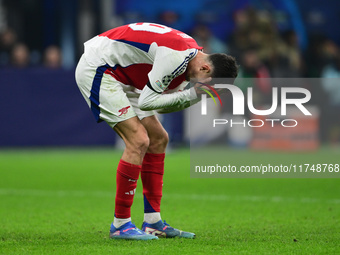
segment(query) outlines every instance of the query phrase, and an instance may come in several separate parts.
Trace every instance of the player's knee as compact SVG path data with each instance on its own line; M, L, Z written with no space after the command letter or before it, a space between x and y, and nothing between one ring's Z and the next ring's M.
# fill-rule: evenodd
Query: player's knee
M156 135L151 137L150 140L149 150L157 152L157 151L161 151L165 149L169 141L169 137L167 132L164 129L164 131Z
M144 153L146 152L150 144L150 140L148 136L146 135L148 134L146 134L141 137L140 136L138 143L137 141L137 145L141 152Z
M150 140L146 132L144 133L140 133L135 135L133 139L130 139L130 143L128 145L127 143L127 148L135 153L142 155L144 155L148 148L150 143Z
M169 142L169 136L167 132L165 131L162 135L161 142L164 147L166 147Z

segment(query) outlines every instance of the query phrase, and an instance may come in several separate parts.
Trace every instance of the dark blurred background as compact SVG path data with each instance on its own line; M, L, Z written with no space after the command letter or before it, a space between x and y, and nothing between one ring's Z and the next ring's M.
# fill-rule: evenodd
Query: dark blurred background
M208 0L184 1L126 0L122 1L110 0L0 0L0 146L5 147L19 146L112 145L117 140L113 131L105 124L97 125L80 94L74 81L74 70L78 60L83 51L83 43L97 34L120 25L139 21L160 23L183 31L194 37L207 53L222 52L235 56L240 66L239 77L254 78L323 78L340 78L340 58L339 51L340 35L338 27L340 23L339 0ZM321 83L312 89L312 102L320 111L318 138L321 143L335 145L340 143L340 85L336 83ZM163 115L162 120L170 135L172 146L179 146L186 143L184 118L185 112ZM254 84L259 94L264 97L271 91L270 84Z

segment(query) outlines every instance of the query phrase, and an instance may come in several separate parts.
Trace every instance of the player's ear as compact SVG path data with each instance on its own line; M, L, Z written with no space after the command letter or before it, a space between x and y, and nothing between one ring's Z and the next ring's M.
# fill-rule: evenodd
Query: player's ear
M203 64L201 67L200 71L202 71L206 73L210 73L211 71L211 66L208 64Z

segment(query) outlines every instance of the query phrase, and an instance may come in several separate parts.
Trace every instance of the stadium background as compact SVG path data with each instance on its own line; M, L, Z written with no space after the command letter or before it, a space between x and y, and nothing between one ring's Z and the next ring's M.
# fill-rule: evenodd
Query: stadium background
M213 1L199 0L193 4L189 1L139 1L135 0L117 1L89 1L43 0L34 1L26 0L0 0L0 82L1 86L0 101L2 122L0 126L0 147L23 146L51 146L114 145L117 138L106 124L97 125L76 87L74 79L74 68L83 49L83 42L101 32L122 24L141 21L162 23L176 28L194 36L207 52L225 52L237 57L241 70L240 77L318 77L339 76L339 50L340 34L335 30L340 18L337 0L317 1L291 0L287 1L273 0L217 0ZM321 110L319 137L323 144L338 144L340 135L339 118L334 109L339 109L340 103L339 93L324 89L321 83L312 94L312 103ZM162 115L162 120L170 135L172 146L181 146L187 144L186 127L183 120L185 112ZM258 90L262 97L269 97L268 88L259 87Z

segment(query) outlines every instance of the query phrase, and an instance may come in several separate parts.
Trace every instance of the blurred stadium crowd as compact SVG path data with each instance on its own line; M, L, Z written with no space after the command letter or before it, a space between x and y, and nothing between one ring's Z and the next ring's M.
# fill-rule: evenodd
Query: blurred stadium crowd
M147 22L156 22L177 28L193 36L207 53L224 52L235 56L242 69L241 75L246 77L250 76L265 77L319 77L326 75L325 68L331 67L334 72L339 69L340 54L338 43L329 35L320 31L306 31L294 25L292 14L287 13L292 17L285 18L290 25L282 25L278 14L263 8L271 2L274 9L276 0L251 1L239 1L244 3L236 9L228 11L229 17L225 18L225 22L229 22L228 28L223 27L216 32L220 25L218 19L211 21L211 16L220 15L209 10L205 13L201 10L196 12L189 23L181 17L182 14L173 10L166 10L166 2L162 10L155 10L157 15L152 16L137 12L130 7L135 1L127 1L123 4L113 1L111 2L116 5L116 23L123 24L129 22L135 22L143 20ZM0 0L0 13L2 17L0 21L0 66L24 67L42 64L52 68L61 67L62 62L61 44L64 34L59 31L64 28L58 23L63 17L63 9L58 1L44 0L33 1L27 0ZM101 32L101 27L109 28L109 24L100 26L96 17L100 16L100 11L95 1L87 0L83 1L65 1L75 9L72 15L89 17L87 18L94 21L91 37ZM77 42L75 46L75 63L82 50L82 42ZM49 10L53 17L47 20L45 10ZM198 1L206 4L224 1ZM224 7L227 8L231 1L225 1ZM75 20L71 20L68 26L74 26ZM262 2L262 8L256 8ZM188 4L183 4L183 8L187 8ZM73 37L77 37L78 33L73 33ZM326 17L318 17L323 20ZM257 1L257 5L252 3ZM78 23L82 20L78 18Z
M301 77L340 78L340 51L338 30L330 12L339 17L340 9L335 11L337 0L322 1L322 9L318 1L292 0L287 1L271 0L242 0L238 1L206 0L198 0L194 8L191 2L175 1L136 1L132 0L118 1L100 1L86 0L82 1L26 0L0 0L0 69L15 68L19 69L37 67L52 69L73 68L82 51L82 42L107 29L121 24L140 21L161 23L179 29L193 36L207 53L224 52L235 56L240 66L239 77L258 78L285 77ZM338 113L340 109L340 84L321 83L317 91L318 99L313 102L326 112L328 107L332 107L332 114L324 115L326 119L332 119L323 129L321 136L324 141L340 141L340 126ZM306 23L307 21L320 26L317 30L310 29ZM269 88L264 86L259 88L265 95ZM303 13L301 8L309 6L309 13ZM108 2L111 10L104 12ZM70 60L65 62L65 57Z

